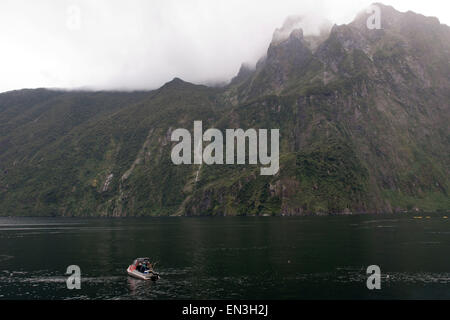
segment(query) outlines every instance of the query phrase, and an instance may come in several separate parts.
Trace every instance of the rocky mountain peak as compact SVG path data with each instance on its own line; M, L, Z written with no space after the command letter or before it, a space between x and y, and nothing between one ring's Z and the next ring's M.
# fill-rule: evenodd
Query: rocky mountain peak
M423 28L429 26L439 26L440 22L438 18L434 17L428 17L411 11L403 12L398 11L394 7L380 3L373 3L372 5L358 14L352 23L348 24L351 26L356 27L363 31L369 30L367 27L367 19L374 14L375 10L379 10L381 26L381 30L397 30L395 31L410 29Z
M295 30L299 30L300 32L296 32L293 36L297 35L297 36L301 33L302 38L303 36L303 30L301 30L302 17L300 16L290 16L288 17L287 17L283 24L281 28L278 28L274 31L271 43L275 45L286 40L291 37L293 31Z
M241 82L246 80L247 79L253 74L254 70L249 64L243 63L240 68L238 74L231 80L231 84L241 83Z
M174 89L181 89L188 86L192 86L194 85L181 79L177 77L175 77L170 81L164 84L159 90Z
M305 42L302 29L298 28L291 31L286 39L273 42L270 45L267 52L267 61L278 61L281 59L287 59L290 61L295 60L299 57L302 61L304 56L309 56L311 53L307 43Z

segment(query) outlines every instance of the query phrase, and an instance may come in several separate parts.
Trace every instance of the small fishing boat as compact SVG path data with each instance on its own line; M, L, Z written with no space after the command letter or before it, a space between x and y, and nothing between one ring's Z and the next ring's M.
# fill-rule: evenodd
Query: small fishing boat
M151 263L149 258L138 258L133 261L133 263L127 268L127 272L129 276L139 279L144 280L151 280L155 281L159 279L160 278L159 273L155 272Z

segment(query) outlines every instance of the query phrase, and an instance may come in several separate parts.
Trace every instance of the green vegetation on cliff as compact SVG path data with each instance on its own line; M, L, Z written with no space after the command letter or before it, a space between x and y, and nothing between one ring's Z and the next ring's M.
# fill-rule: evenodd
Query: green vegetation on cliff
M284 41L271 44L266 57L259 62L255 70L247 70L225 87L215 88L187 83L177 78L157 90L144 92L99 92L55 91L42 89L14 91L0 94L0 215L129 216L158 215L259 215L426 211L449 211L450 115L450 28L432 19L410 13L402 14L389 7L382 7L383 14L395 16L394 21L381 31L364 28L364 15L348 25L335 27L313 51L298 30ZM173 165L169 154L175 143L170 141L171 132L178 127L192 131L194 120L203 120L203 128L280 129L280 172L274 176L260 176L259 165Z

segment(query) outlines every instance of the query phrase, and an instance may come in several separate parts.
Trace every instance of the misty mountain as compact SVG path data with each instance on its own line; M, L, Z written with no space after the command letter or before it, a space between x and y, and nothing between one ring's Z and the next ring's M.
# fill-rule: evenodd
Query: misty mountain
M285 36L282 28L277 30L265 56L260 59L255 68L244 65L230 84L219 88L192 84L177 78L156 90L133 92L97 92L38 90L20 90L0 94L0 215L127 216L158 215L235 215L405 212L410 211L448 211L450 207L449 187L450 141L449 137L450 107L450 28L436 19L411 12L401 13L391 7L377 4L381 9L382 29L370 29L365 25L369 14L362 13L350 24L326 28L317 36L305 36L291 19L287 25L295 27ZM249 128L280 129L280 172L274 176L261 176L257 165L173 165L170 155L174 143L169 140L176 127L192 131L194 120L203 120L203 128Z

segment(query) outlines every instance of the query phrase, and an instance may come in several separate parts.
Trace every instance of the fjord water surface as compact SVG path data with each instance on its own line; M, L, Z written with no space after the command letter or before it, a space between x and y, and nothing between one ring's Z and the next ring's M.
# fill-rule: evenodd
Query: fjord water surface
M438 215L416 219L409 215L290 217L236 217L190 218L181 217L108 219L43 218L0 218L0 299L450 299L450 221ZM155 269L162 274L158 282L147 282L128 277L125 270L134 258L147 256L157 262ZM65 273L68 265L78 265L81 269L81 289L67 290ZM381 290L368 290L366 268L370 265L378 265L382 271Z

